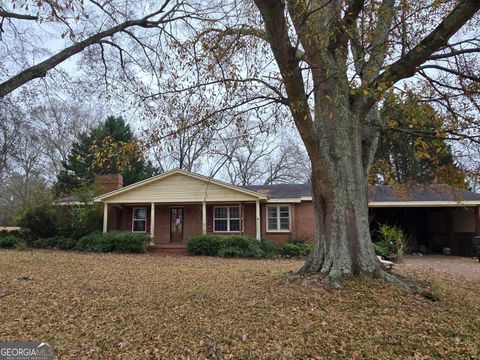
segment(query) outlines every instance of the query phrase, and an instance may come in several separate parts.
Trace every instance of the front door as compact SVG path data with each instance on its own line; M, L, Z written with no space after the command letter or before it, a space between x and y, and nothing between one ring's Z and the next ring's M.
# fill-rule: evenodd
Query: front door
M170 242L174 242L177 243L179 242L183 242L183 208L170 208Z

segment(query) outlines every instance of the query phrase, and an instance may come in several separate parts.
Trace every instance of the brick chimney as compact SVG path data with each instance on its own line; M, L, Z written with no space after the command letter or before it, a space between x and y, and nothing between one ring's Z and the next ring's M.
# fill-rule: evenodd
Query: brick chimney
M121 174L107 174L103 175L96 175L94 182L94 191L96 196L110 192L119 189L123 187L123 178Z

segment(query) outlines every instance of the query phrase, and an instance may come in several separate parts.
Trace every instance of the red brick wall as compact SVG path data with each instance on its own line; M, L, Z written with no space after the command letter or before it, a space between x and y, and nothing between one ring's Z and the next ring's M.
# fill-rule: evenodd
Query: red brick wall
M295 236L298 238L303 238L306 242L313 243L315 239L315 220L313 204L311 201L306 201L295 205L295 216L294 220L295 226Z
M173 207L184 208L184 221L183 236L185 243L189 236L201 234L202 230L201 225L201 205L155 205L155 227L154 231L156 244L166 243L170 243L170 229L169 224L170 218L170 208ZM132 227L132 213L134 207L147 207L147 234L150 234L150 223L151 209L150 205L140 206L124 206L118 215L118 229L124 231L131 231ZM115 229L109 227L109 231L114 230Z
M261 229L261 236L278 244L284 243L291 238L301 238L308 242L314 242L315 222L312 201L302 202L303 203L290 204L291 212L291 231L286 233L272 232L266 232L266 204L261 204L261 215L260 219ZM170 243L169 216L169 209L172 207L182 207L184 210L184 243L191 235L198 235L202 233L202 204L191 204L187 205L155 205L155 244ZM256 237L256 215L254 203L243 204L244 222L244 234L252 237ZM119 230L127 231L131 231L132 227L132 212L133 206L125 206L116 212L117 221ZM216 205L207 205L207 234L219 234L213 232L213 210L214 206L222 206L222 204ZM147 206L147 233L150 233L150 205ZM115 230L114 228L109 225L109 230Z
M94 180L94 189L95 195L99 195L103 194L119 189L123 187L123 178L121 174L106 174L104 175L97 175Z
M277 244L282 244L286 242L290 239L296 239L294 238L302 239L310 243L314 241L315 221L313 205L311 201L307 201L303 202L290 204L291 218L291 232L266 232L267 204L262 204L261 209L261 220L262 238L270 240Z
M155 244L169 243L169 238L170 234L169 231L169 205L156 205L155 208Z
M184 242L186 242L190 236L202 234L202 204L196 205L186 205L184 208Z

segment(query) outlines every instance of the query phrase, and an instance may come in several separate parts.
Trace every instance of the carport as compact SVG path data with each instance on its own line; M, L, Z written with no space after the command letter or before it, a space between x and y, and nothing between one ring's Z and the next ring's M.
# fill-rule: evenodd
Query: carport
M449 248L452 255L465 256L472 256L472 244L471 240L474 235L480 235L480 195L467 190L460 189L446 185L435 184L437 185L417 185L413 187L396 188L382 185L373 186L370 192L370 223L372 234L380 224L399 225L409 235L411 252L443 253L443 248Z

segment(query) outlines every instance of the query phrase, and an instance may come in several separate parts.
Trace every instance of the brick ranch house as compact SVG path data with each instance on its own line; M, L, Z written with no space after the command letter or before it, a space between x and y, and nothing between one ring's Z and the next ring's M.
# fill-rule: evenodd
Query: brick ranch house
M244 234L258 239L265 238L280 244L292 239L301 239L312 243L314 239L314 214L310 184L286 184L240 187L184 170L173 170L124 187L121 175L103 175L97 179L97 185L103 192L93 200L104 204L103 232L117 230L144 233L150 236L156 249L184 249L189 236L203 234ZM369 195L370 218L372 230L381 223L399 224L409 233L412 251L441 252L444 247L448 247L454 255L471 255L471 237L480 233L480 195L469 191L444 185L429 185L410 189L407 194L399 194L389 186L372 186Z

